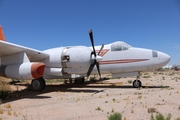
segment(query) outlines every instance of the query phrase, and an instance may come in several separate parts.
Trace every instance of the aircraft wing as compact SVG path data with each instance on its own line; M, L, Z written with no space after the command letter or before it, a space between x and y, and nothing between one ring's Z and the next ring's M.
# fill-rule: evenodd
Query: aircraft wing
M31 62L37 62L42 60L50 56L48 55L50 54L46 54L41 51L26 47L15 44L8 42L0 40L0 57L6 56L14 54L21 52L25 52L26 53L28 57Z

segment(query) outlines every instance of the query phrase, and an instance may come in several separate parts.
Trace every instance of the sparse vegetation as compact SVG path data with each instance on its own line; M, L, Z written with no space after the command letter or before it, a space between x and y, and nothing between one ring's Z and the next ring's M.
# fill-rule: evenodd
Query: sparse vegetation
M100 111L103 110L99 107L97 107L96 110Z
M144 78L151 78L150 75L146 75L144 76L142 77Z
M161 106L159 105L168 106L169 106L168 99L165 98L171 96L173 97L178 96L180 93L179 89L175 89L177 88L177 86L173 86L176 79L177 83L175 84L180 84L177 82L180 82L180 78L178 74L180 75L180 72L170 70L172 71L168 72L164 71L158 72L159 71L143 73L142 76L147 76L147 78L152 77L146 82L145 80L144 83L149 87L146 87L150 89L139 90L133 91L127 92L121 91L118 93L114 93L115 90L108 90L104 92L101 92L101 94L97 94L93 93L92 96L86 96L86 92L79 92L80 90L84 88L78 88L80 87L75 88L78 92L73 88L71 89L67 89L70 91L74 94L78 93L79 95L80 96L73 97L68 97L64 95L64 87L63 89L59 88L58 89L57 93L62 93L57 95L61 96L60 97L62 101L65 100L71 100L71 98L75 101L71 101L73 102L77 102L82 101L88 102L88 98L93 99L95 98L99 100L101 99L103 102L102 104L106 105L105 106L101 105L101 106L98 105L92 108L95 110L90 109L92 114L94 111L107 113L107 119L112 120L119 120L124 119L122 120L130 119L128 115L135 115L138 113L137 106L143 106L141 109L145 110L147 115L150 120L168 120L172 119L170 114L164 114L158 113L160 109L156 110ZM14 105L6 103L1 106L0 107L0 116L18 117L17 118L17 119L23 115L13 109ZM119 110L118 106L120 102L121 102L123 106L121 106L122 108L119 114L121 114L121 118L119 119L109 119L111 114L113 115L116 114L117 110ZM180 110L180 104L177 103L172 106L175 110L179 112ZM166 90L166 96L163 95L165 94L161 94L162 90L157 93L155 93L159 89ZM127 79L129 84L133 82L131 81L129 77L122 83L127 83ZM150 101L152 96L152 100L154 97L158 100L157 101L153 101L154 103L149 102L149 99ZM168 85L168 81L173 82L173 85L169 87L165 87ZM17 90L14 91L19 91L18 94L22 91L21 86L18 86ZM102 82L102 84L109 85L108 81L104 82ZM113 85L116 86L117 82L121 83L118 80L116 83L112 82ZM123 88L127 88L128 91L129 91L129 86L121 87ZM180 120L180 118L177 118L177 117L172 120ZM107 112L106 106L110 107ZM24 119L27 119L27 116L24 116ZM147 102L144 102L144 98L145 98ZM48 81L49 84L53 81ZM0 119L4 120L5 119L0 117ZM133 119L140 119L137 117ZM7 97L10 98L11 94ZM85 95L80 95L79 93L83 94ZM125 118L124 115L127 115ZM158 89L154 89L154 88L158 88ZM152 81L152 83L149 82ZM23 94L22 97L24 97ZM157 75L152 75L155 74ZM170 76L173 75L175 76ZM108 99L103 99L106 98ZM126 101L121 101L124 100ZM168 112L170 111L165 111Z
M10 110L8 110L8 115L11 116L12 114Z
M157 111L157 109L152 107L153 108L148 108L147 112L148 110L148 113L156 113Z
M111 114L108 118L108 120L122 120L122 116L121 113L115 113Z
M145 72L144 75L149 75L149 73L147 72Z
M131 109L131 113L134 113L134 111L135 110Z
M161 73L157 73L160 75L164 75L164 73L160 72Z
M132 82L132 80L128 80L128 83L131 84Z
M4 113L2 108L0 108L0 114L3 114Z
M170 120L171 118L171 114L167 114L169 115L166 117L164 117L164 115L160 113L157 113L155 117L154 117L152 113L151 116L150 120Z
M111 112L114 113L114 108L112 108Z
M136 92L133 94L137 95L141 95L142 93L140 92Z
M12 107L11 106L10 104L6 104L5 107L6 108L8 109Z
M180 104L178 108L180 111Z

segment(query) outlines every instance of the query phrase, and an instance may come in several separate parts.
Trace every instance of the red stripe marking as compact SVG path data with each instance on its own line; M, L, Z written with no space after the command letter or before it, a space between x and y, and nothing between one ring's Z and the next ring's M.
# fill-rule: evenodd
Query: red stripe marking
M101 57L105 55L109 50L110 49L103 49L100 54ZM98 51L100 50L96 50L96 53L100 52Z
M137 62L149 60L150 59L126 59L122 60L110 60L104 61L100 61L99 64L115 64L128 63Z

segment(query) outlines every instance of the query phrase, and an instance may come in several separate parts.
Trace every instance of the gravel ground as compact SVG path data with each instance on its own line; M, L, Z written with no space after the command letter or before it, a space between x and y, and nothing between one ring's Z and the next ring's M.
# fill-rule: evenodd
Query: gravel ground
M0 120L107 120L109 116L115 112L118 112L122 114L123 120L149 120L152 114L155 116L157 112L161 113L165 116L171 114L173 120L180 118L180 72L171 71L165 72L146 72L141 76L141 80L143 87L139 89L133 88L131 82L136 78L128 77L129 78L114 79L92 84L81 85L67 84L67 85L56 83L49 83L44 91L40 92L34 92L29 90L23 89L25 88L22 83L16 86L16 92L12 93L13 98L3 101L3 104L0 105Z

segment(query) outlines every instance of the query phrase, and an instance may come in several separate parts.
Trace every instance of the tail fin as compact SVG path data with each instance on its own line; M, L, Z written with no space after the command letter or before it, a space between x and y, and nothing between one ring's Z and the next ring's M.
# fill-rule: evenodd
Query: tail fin
M5 41L6 41L2 28L1 24L0 26L0 40Z

